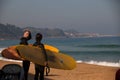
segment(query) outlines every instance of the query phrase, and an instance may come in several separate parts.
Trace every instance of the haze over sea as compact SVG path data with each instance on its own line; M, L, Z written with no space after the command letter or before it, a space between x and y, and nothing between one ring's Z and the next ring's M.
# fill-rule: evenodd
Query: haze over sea
M94 64L108 66L115 66L119 67L120 65L120 37L90 37L88 38L44 38L42 42L45 44L47 44L52 45L56 47L61 51L59 52L67 54L73 57L78 62L84 62L90 64ZM0 43L0 52L5 48L9 46L15 45L19 44L19 39L17 40L1 40ZM32 41L29 41L29 43L34 43L34 40L30 40ZM5 59L1 57L0 56L0 60L7 60Z

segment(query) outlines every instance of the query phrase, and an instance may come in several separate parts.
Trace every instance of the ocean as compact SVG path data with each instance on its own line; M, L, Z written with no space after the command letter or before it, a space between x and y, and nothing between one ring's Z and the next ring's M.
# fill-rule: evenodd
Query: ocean
M56 47L60 50L60 54L61 53L67 54L73 57L76 61L76 62L81 63L81 62L89 64L94 64L98 65L107 66L120 67L120 37L90 37L86 38L45 38L41 41L45 44L46 44L52 45ZM19 40L1 40L0 43L0 52L5 48L12 45L16 45L19 44ZM0 59L3 60L9 60L11 59L6 59L0 56ZM32 40L30 41L29 42L29 43L33 43L36 41ZM16 60L12 60L10 61L14 61Z

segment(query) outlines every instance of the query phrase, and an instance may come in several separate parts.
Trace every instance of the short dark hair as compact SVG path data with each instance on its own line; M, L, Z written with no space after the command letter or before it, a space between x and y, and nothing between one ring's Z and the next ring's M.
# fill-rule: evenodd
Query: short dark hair
M36 36L36 41L41 41L43 37L41 33L37 33Z

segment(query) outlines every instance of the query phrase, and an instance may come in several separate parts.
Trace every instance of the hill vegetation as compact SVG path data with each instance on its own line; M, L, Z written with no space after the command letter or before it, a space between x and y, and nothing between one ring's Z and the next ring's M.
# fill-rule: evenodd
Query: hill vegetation
M0 39L17 39L21 37L23 33L23 32L25 29L29 29L31 31L32 35L32 36L36 36L34 35L39 32L43 34L44 37L66 37L66 36L63 30L61 29L56 28L52 29L46 28L41 28L29 27L21 28L14 25L8 24L4 25L6 24L0 24Z
M0 39L13 39L18 38L21 34L22 33L22 29L13 25L8 24L4 25L5 24L0 24Z
M33 37L34 37L36 33L42 33L44 37L56 38L60 37L64 38L62 37L72 38L70 37L74 38L75 36L75 38L82 37L95 37L110 36L114 36L112 35L101 35L97 33L81 33L75 30L72 30L74 29L64 31L64 30L57 28L52 28L54 29L48 28L42 28L28 27L22 28L14 25L8 24L1 24L0 22L0 40L9 39L20 39L21 35L22 37L23 32L25 29L29 29L31 32Z

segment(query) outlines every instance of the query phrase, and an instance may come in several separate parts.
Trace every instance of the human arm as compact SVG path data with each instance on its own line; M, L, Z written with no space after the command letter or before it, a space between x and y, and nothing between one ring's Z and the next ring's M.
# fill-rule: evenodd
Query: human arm
M48 58L44 45L42 43L41 48L42 48L42 52L44 55L45 59L45 63L44 63L46 67L48 64Z

